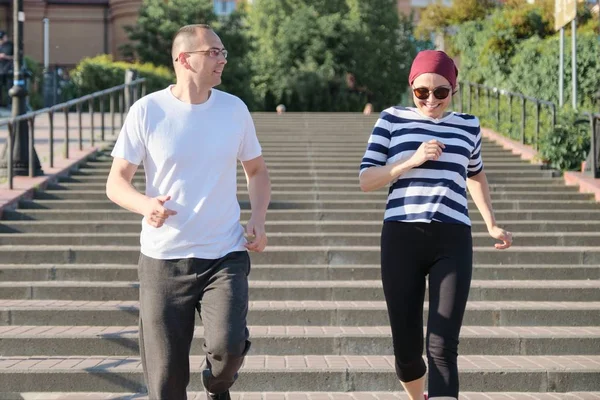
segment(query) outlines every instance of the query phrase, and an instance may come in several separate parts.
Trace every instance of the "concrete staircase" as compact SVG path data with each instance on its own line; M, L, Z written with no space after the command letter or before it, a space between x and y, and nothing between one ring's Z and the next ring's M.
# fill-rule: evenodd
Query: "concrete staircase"
M255 120L273 183L272 205L268 217L269 251L252 255L250 316L252 348L235 388L234 397L246 399L370 399L405 398L394 373L390 334L379 274L379 235L387 191L364 194L358 189L358 167L375 118L352 114L255 114ZM141 217L119 209L104 196L104 185L111 160L108 149L74 173L31 200L22 201L17 210L5 212L0 227L0 399L108 399L143 398L144 387L137 342L138 288L136 267ZM470 202L475 250L474 278L460 346L461 389L469 399L600 399L600 205L563 183L556 173L522 161L493 144L485 142L483 152L498 221L515 233L515 247L507 251L496 251L477 210ZM191 398L203 399L200 373L203 360L201 347L203 329L199 321L192 350ZM238 178L239 199L243 206L242 221L249 217L245 180L241 168ZM136 175L135 186L143 190L143 170Z

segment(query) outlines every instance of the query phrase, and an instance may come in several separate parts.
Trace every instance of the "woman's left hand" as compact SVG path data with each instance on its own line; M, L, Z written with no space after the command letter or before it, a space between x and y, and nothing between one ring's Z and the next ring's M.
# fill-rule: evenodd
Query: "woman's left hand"
M502 241L502 243L496 243L494 246L495 248L500 250L509 248L512 245L513 237L512 233L501 228L497 226L493 226L489 231L490 236L498 240Z

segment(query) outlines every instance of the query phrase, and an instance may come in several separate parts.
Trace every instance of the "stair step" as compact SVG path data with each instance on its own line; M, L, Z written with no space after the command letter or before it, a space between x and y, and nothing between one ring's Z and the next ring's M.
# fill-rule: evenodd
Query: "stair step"
M555 184L564 184L564 179L550 176L548 177L527 177L494 175L491 178L488 174L488 181L493 184L516 184L521 183L525 184L538 185L546 184L550 185ZM327 182L349 185L347 187L355 187L358 183L357 176L337 177L323 176L317 177L309 175L299 176L294 178L294 182L303 183L318 183L323 184ZM65 183L93 183L106 184L107 175L91 175L81 174L76 170L70 177L60 177L58 182ZM281 183L285 184L290 182L289 178L278 176L269 176L274 186ZM145 184L145 178L142 173L137 172L133 179L133 183ZM244 174L240 173L237 177L237 184L246 184L246 179Z
M346 170L332 169L315 169L308 171L304 168L295 169L281 168L270 170L269 173L271 177L284 177L288 179L296 179L296 177L305 177L309 174L318 178L322 176L331 177L351 177L355 179L358 185L359 163L355 168ZM552 170L536 169L529 169L525 170L517 169L488 169L486 165L486 175L492 179L498 176L512 175L516 177L529 177L550 178L558 176L556 172ZM97 175L108 176L109 169L82 168L78 170L77 175ZM243 170L239 169L237 173L243 177Z
M138 301L104 301L28 300L0 300L0 325L69 325L86 326L91 325L135 325L138 321ZM248 319L249 325L279 325L283 320L292 325L321 326L379 326L388 324L387 310L384 301L251 301ZM467 305L464 320L464 325L491 326L600 326L600 302L516 301L470 301ZM425 303L424 319L428 318L428 303ZM201 326L201 321L197 319L196 324Z
M357 391L398 391L400 386L394 371L393 356L358 356L312 355L308 356L247 356L235 388L241 391L334 391L338 392ZM36 391L70 391L139 392L143 390L142 366L138 357L127 357L84 356L80 357L5 357L0 360L0 387L9 392ZM461 388L466 391L494 392L507 390L533 392L545 391L562 392L589 390L597 390L597 377L600 372L600 356L459 356L458 364L461 371ZM192 356L190 361L191 367L191 379L188 389L192 391L203 390L200 377L204 364L204 356ZM480 378L485 372L485 379Z
M56 233L51 235L34 233L0 233L0 245L11 245L34 246L43 245L64 246L73 245L78 246L82 245L91 246L138 246L140 242L140 234L133 232L116 235L112 234L93 234L81 235L69 233ZM381 233L375 232L351 233L288 233L274 232L268 234L269 246L348 246L353 245L376 246L380 244ZM600 232L551 232L547 233L529 232L513 232L516 242L520 246L600 246ZM473 233L473 243L476 247L493 245L494 241L486 232Z
M100 354L108 356L139 356L138 326L0 326L0 353L5 357L28 356L91 356ZM357 327L351 326L249 326L253 355L393 355L390 326ZM600 355L600 347L596 345L600 339L600 327L502 327L462 326L459 352L464 355ZM191 355L203 355L203 327L196 327L191 349Z
M539 281L507 281L473 280L471 286L468 301L600 301L600 280L583 281L579 280ZM250 299L259 301L284 299L294 301L384 301L384 296L380 280L344 281L269 281L250 279ZM10 282L0 282L0 291L2 299L22 300L63 300L76 301L80 300L101 301L133 301L139 299L139 283L135 281L103 282L57 281L40 282L34 281ZM429 297L428 290L425 296Z
M273 191L271 196L272 202L284 201L311 200L338 200L342 199L349 200L367 200L380 199L384 204L386 199L386 194L382 192L365 193L361 192L357 189L356 191L342 192L297 192ZM594 195L587 193L580 193L576 191L520 192L497 191L491 193L492 200L533 200L537 199L542 195L549 199L556 200L591 200ZM50 190L42 192L36 192L34 199L50 200L55 199L78 200L104 200L107 198L104 190L99 190L95 191L89 190ZM238 191L238 197L241 201L248 200L248 192Z
M0 246L0 258L6 263L117 263L121 262L129 264L136 263L139 257L139 246L38 246L34 248L27 246ZM250 256L255 264L297 264L301 263L330 264L377 264L380 260L380 246L315 246L311 247L289 246L271 246L268 251L261 253L254 253ZM579 247L567 246L557 247L537 246L512 248L506 251L500 251L490 246L474 248L474 262L486 264L496 263L501 264L528 264L537 263L560 264L600 264L600 247Z
M351 200L298 200L291 202L276 202L272 201L269 207L269 212L281 209L291 209L336 210L340 211L346 209L385 210L385 201L377 200L363 200L359 201ZM593 200L571 200L567 202L560 200L496 200L494 204L494 210L498 211L507 210L514 210L529 211L536 210L540 211L561 209L566 211L566 209L600 211L600 205ZM123 210L120 206L107 199L103 200L20 200L18 212L25 212L22 210L41 209L48 209L57 210L61 209L72 210ZM469 199L468 206L474 216L478 214L474 202ZM239 203L242 209L249 209L248 201L244 201Z
M51 219L42 221L30 220L0 221L0 233L78 233L82 234L93 233L139 233L141 229L141 218L136 221L111 220L103 221L99 220L89 221L56 221ZM334 220L327 221L319 220L312 221L300 220L274 221L268 219L266 225L267 232L295 232L302 233L311 232L315 233L356 231L357 232L381 232L382 225L381 221L356 221ZM600 232L600 221L594 220L568 220L564 221L548 220L537 221L519 220L502 220L501 225L505 228L515 232ZM487 232L484 222L474 221L472 225L473 233Z
M341 193L340 197L344 198L344 191L359 188L356 179L354 182L338 183L301 182L287 183L273 183L272 188L275 193L279 192L300 193L308 192L313 193L317 192L326 194L334 189ZM555 192L576 193L579 189L574 186L566 186L563 182L555 181L533 184L522 184L490 183L490 193L503 192L517 193L524 192ZM46 189L50 191L58 191L63 190L105 192L106 182L101 181L92 183L65 183L65 182L50 184ZM237 187L238 193L242 193L246 192L247 188L246 182L238 182ZM142 182L137 181L132 184L140 191L144 191L146 185ZM387 196L387 188L376 191L372 193L382 193ZM350 193L355 193L359 190L357 190Z
M113 220L141 222L142 216L123 209L105 210L75 210L53 209L31 209L33 210L4 211L2 224L9 224L13 221L33 220L57 222L61 220L66 221L109 221ZM384 214L383 207L379 210L363 209L270 209L267 215L267 222L284 221L344 221L350 224L354 222L371 221L381 226ZM506 221L561 221L584 222L600 222L600 209L568 209L563 211L547 210L498 210L494 213L497 219L506 227ZM470 218L473 223L483 221L480 212L470 212ZM244 222L250 217L251 211L245 209L241 211L240 217Z
M112 264L0 264L0 280L5 282L28 281L107 281L112 282L137 280L137 265ZM297 265L289 264L287 265L253 265L250 278L260 280L284 281L289 280L310 280L314 281L327 280L380 280L380 265L333 265L301 264ZM474 264L473 279L486 280L594 280L600 279L600 265L512 265Z

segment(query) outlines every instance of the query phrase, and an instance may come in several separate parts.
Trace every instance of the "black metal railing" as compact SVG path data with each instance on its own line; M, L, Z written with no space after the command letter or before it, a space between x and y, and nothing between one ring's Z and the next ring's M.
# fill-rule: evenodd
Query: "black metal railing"
M475 115L480 119L483 126L494 128L498 133L531 146L539 151L540 141L544 135L556 129L558 107L552 102L497 88L471 82L463 81L459 87L458 93L453 97L451 107L457 111ZM579 114L582 122L589 120L590 132L590 150L586 165L586 171L591 173L595 178L600 178L600 113L584 113ZM412 90L409 86L403 104L412 105ZM598 98L600 107L600 91Z
M458 106L460 112L474 113L481 119L495 127L496 131L505 134L514 139L518 139L523 144L530 144L538 151L542 124L546 125L545 129L554 129L557 118L557 108L554 103L517 93L497 88L470 82L462 82L459 87ZM518 125L518 130L513 129Z
M95 134L94 117L97 108L100 115L100 140L105 141L106 125L106 103L109 103L110 133L115 136L115 114L120 113L120 124L123 125L124 115L133 103L146 94L146 80L142 78L114 87L87 95L70 101L15 117L11 117L0 121L0 127L8 126L7 153L7 181L9 189L13 189L13 150L15 137L14 133L17 125L26 122L28 126L29 177L33 177L35 173L34 158L35 118L44 114L48 115L49 127L49 167L54 168L54 117L58 114L64 114L65 123L64 158L69 159L70 138L69 115L72 109L76 109L78 124L78 149L83 150L83 137L82 114L86 105L90 118L90 147L95 146Z
M594 178L600 178L600 113L596 114L590 113L584 113L589 118L590 124L590 151L588 159L589 165L589 170ZM586 172L588 169L586 166Z

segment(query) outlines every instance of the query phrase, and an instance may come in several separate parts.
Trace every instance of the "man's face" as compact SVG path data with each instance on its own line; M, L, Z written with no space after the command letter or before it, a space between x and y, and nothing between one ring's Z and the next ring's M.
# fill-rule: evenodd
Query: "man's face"
M185 69L191 74L194 81L202 82L202 84L207 84L213 87L220 84L223 71L227 61L221 50L225 49L217 34L210 30L202 29L197 32L197 38L194 42L194 48L186 49L180 53L180 57L184 57L185 61L181 63L188 67Z

